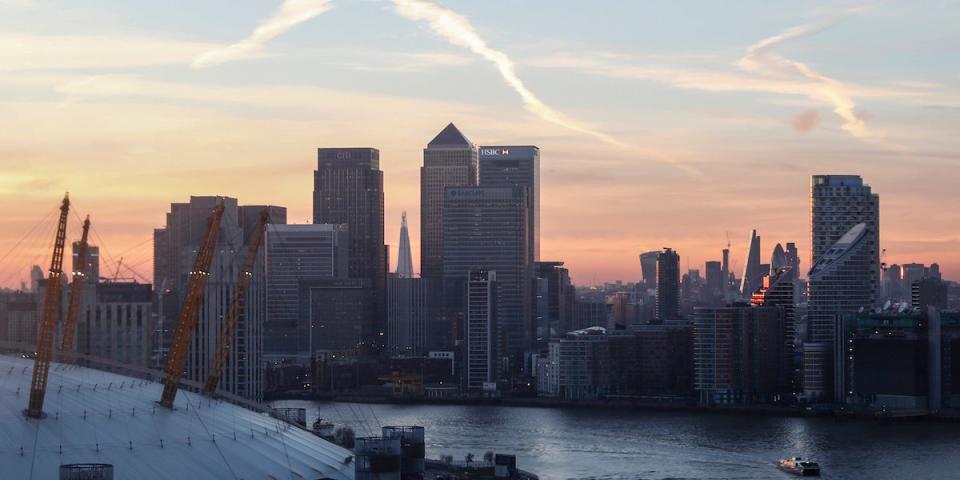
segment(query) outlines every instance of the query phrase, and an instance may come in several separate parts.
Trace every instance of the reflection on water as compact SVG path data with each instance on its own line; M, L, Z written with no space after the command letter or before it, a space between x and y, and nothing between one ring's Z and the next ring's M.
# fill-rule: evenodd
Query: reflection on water
M480 457L488 450L516 454L521 468L540 474L541 479L599 479L622 480L657 479L751 479L792 478L774 469L777 458L801 455L819 461L827 479L939 479L960 478L960 428L955 424L916 422L881 423L866 421L669 412L470 406L375 405L297 401L275 402L276 406L307 407L308 425L319 415L339 425L350 425L359 436L377 434L381 425L420 425L426 427L427 455L433 458L447 453L461 459L469 451Z

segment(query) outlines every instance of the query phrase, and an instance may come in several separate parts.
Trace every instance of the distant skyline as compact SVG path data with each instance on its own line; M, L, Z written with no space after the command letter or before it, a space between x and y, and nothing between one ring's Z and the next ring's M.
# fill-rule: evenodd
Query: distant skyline
M425 144L451 121L476 145L537 145L541 150L541 259L565 261L576 284L640 280L639 253L670 247L679 253L682 272L719 259L730 235L733 272L741 273L752 228L763 238L761 261L766 263L776 243L796 242L804 274L810 268L809 183L813 174L860 174L880 197L880 235L886 263L939 263L947 279L960 279L960 169L960 46L960 1L815 2L646 2L351 0L226 1L0 0L0 228L0 258L0 288L28 282L30 264L48 265L54 219L38 224L69 190L78 217L90 213L101 254L101 275L113 276L119 257L143 279L152 280L152 229L162 225L170 203L195 195L229 195L243 203L287 206L289 223L310 222L317 147L378 147L384 174L386 239L395 266L401 214L407 210L414 269L419 273L419 171ZM79 237L80 223L71 213L70 241Z

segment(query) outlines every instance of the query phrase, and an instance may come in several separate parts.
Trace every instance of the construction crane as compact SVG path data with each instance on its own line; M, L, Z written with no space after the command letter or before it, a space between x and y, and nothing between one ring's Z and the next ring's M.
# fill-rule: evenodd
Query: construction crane
M116 269L112 278L112 281L115 282L118 280L123 262L123 257L121 256L116 266Z
M216 390L222 376L245 299L247 290L252 281L255 262L269 218L268 210L264 209L260 214L257 226L253 234L243 267L239 273L236 291L223 326L214 356L203 391L204 395L211 396Z
M172 409L177 392L180 378L182 374L198 318L200 305L209 277L209 270L218 238L220 223L224 210L224 204L222 200L214 209L209 219L206 231L199 246L193 269L191 270L186 291L177 326L170 349L165 371L164 386L160 402L161 406Z
M42 418L44 401L55 333L61 309L61 290L62 268L68 215L70 203L68 195L65 195L60 208L60 215L48 277L44 299L44 306L38 335L36 356L32 376L29 403L25 414L32 418Z
M83 223L81 239L77 247L77 257L76 261L77 271L73 272L73 278L70 288L69 301L67 315L64 321L61 338L60 352L69 352L73 350L78 318L80 312L82 292L86 280L84 272L88 250L88 236L90 225L89 215Z

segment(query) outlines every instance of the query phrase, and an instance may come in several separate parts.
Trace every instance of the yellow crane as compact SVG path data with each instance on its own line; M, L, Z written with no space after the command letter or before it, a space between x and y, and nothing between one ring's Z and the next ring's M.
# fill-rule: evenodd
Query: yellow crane
M60 216L54 244L54 248L46 286L43 311L37 341L37 349L32 376L29 402L26 415L32 418L41 418L43 414L43 407L55 333L61 309L61 291L62 267L65 243L67 220L70 204L69 198L66 194L60 208Z
M205 395L210 396L215 392L224 370L241 312L243 308L247 290L252 282L254 268L257 256L269 218L268 210L264 209L260 214L257 226L253 234L243 267L239 273L236 291L225 320L214 356L203 391Z
M74 348L75 337L77 326L77 321L79 316L82 300L82 292L86 279L83 271L86 265L86 259L88 251L88 236L90 225L89 215L87 216L83 224L82 234L81 239L77 247L77 259L76 261L77 269L74 273L71 285L67 315L64 321L61 338L60 352L71 352Z
M193 268L190 273L186 291L178 322L170 348L163 382L164 386L160 402L161 407L173 408L175 398L199 315L199 309L209 277L209 271L218 238L220 224L225 207L221 200L216 206L210 216L206 230L199 247Z

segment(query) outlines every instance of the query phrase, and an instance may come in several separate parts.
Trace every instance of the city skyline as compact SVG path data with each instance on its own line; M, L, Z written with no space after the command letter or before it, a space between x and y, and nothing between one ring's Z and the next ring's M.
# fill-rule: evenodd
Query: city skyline
M423 146L451 121L478 145L538 145L542 154L542 260L564 260L576 284L640 280L639 253L668 246L682 253L681 271L720 259L726 231L734 239L732 271L742 271L746 245L739 243L755 227L769 245L796 241L805 271L810 267L808 181L813 174L858 174L884 195L881 237L887 263L939 263L946 279L960 276L959 212L943 207L952 198L957 141L949 132L956 116L957 78L934 59L955 37L956 12L944 1L919 10L905 1L840 12L824 4L785 9L754 4L753 24L737 26L724 14L696 41L685 39L711 12L689 15L667 6L649 7L674 33L644 22L651 32L635 33L632 18L650 18L638 6L612 5L621 15L604 15L604 22L559 22L573 13L523 5L503 17L500 4L443 3L468 21L488 51L443 37L431 30L430 15L448 11L403 9L422 2L312 2L332 7L260 45L257 58L191 66L200 55L240 41L275 15L282 2L245 4L228 12L219 26L173 22L174 7L148 2L138 9L124 5L62 7L56 2L0 2L0 37L35 48L1 47L5 117L0 120L0 164L7 170L0 185L0 211L8 220L0 238L0 251L7 251L41 219L67 189L81 214L91 214L105 276L112 276L118 259L149 280L150 237L170 203L192 195L226 195L248 204L284 205L292 223L308 223L316 147L364 145L380 149L384 174L386 239L396 253L401 211L409 211L414 270L420 271L419 171ZM820 84L791 74L757 74L764 62L804 62L849 94L847 109L808 93ZM42 240L35 253L17 260L13 271L0 271L0 287L14 287L29 279L29 265L43 263ZM348 50L339 24L366 20L390 28L362 33L359 43ZM506 54L522 90L500 77L488 49ZM219 18L224 3L197 6L198 19ZM571 43L595 30L609 32L582 46ZM665 39L661 51L650 48L655 34ZM71 217L70 240L77 238L78 223ZM318 62L323 68L298 67L305 62ZM381 78L372 83L361 78L372 73ZM853 39L829 51L839 39ZM908 28L923 24L923 34Z

